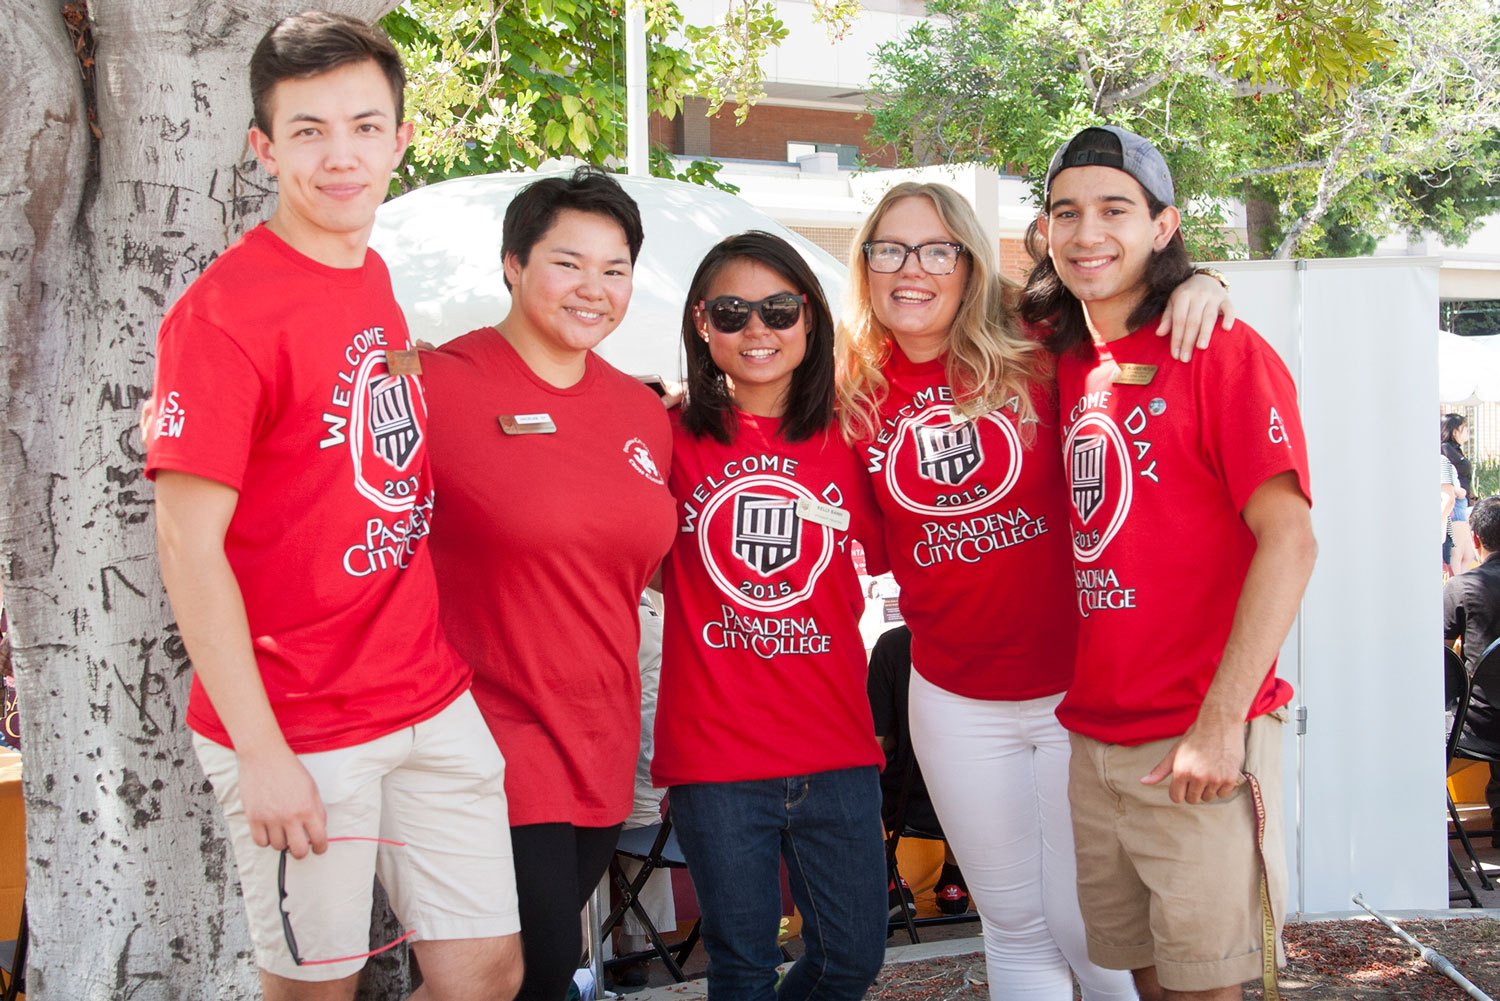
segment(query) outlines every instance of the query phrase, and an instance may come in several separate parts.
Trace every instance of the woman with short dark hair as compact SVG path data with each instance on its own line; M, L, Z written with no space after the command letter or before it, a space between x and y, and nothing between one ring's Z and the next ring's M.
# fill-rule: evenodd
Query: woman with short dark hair
M579 911L604 873L631 805L640 721L637 600L675 534L674 509L664 479L672 448L667 418L656 394L591 351L624 319L643 230L635 203L607 173L582 167L571 176L539 179L516 194L506 213L501 257L513 304L505 319L422 354L437 500L431 540L443 629L474 670L474 697L504 756L525 966L521 1001L562 1001L582 951Z

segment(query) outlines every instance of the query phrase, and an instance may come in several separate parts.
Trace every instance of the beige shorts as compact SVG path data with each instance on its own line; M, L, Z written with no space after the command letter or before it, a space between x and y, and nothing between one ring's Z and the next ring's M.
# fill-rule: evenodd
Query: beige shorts
M1069 793L1078 866L1078 892L1087 934L1089 959L1108 969L1138 969L1155 966L1161 985L1175 991L1200 991L1227 987L1260 977L1263 927L1260 891L1261 860L1256 847L1254 806L1248 785L1241 785L1229 798L1195 805L1172 803L1168 780L1151 787L1139 782L1165 755L1176 739L1131 746L1107 744L1073 733ZM1266 809L1265 852L1276 931L1278 967L1286 964L1280 939L1287 889L1280 770L1283 714L1280 710L1248 723L1246 769L1259 780Z
M387 943L370 943L373 879L377 874L411 941L498 937L519 931L502 757L470 694L466 693L431 719L366 743L332 751L298 755L318 787L326 812L328 837L374 838L403 843L404 847L362 841L332 842L324 854L286 860L286 902L279 901L278 874L282 852L254 844L239 795L237 757L232 750L194 734L194 747L222 809L231 835L258 966L273 974L300 981L334 980L361 970L365 953ZM304 966L294 962L284 934L282 908L288 916ZM361 957L333 964L312 961L343 957Z

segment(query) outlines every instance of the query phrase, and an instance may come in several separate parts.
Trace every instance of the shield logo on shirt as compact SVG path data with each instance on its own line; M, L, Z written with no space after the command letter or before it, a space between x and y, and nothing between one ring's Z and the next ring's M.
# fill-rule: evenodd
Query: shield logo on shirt
M1070 517L1075 561L1084 564L1097 561L1124 524L1132 505L1135 475L1129 447L1119 428L1106 413L1087 413L1072 426L1063 443L1064 466L1069 482L1069 490L1073 511Z
M1071 454L1070 477L1073 504L1083 524L1087 524L1100 507L1104 496L1106 455L1106 441L1103 434L1077 438Z
M414 453L420 437L407 382L404 378L388 377L375 383L370 387L369 410L369 421L374 451L397 469L403 469Z
M750 493L743 493L736 497L733 542L734 552L748 565L763 575L768 575L797 559L798 523L794 499Z
M919 475L926 479L951 486L958 486L981 464L982 457L975 422L966 422L961 424L944 425L940 424L913 426L917 450Z

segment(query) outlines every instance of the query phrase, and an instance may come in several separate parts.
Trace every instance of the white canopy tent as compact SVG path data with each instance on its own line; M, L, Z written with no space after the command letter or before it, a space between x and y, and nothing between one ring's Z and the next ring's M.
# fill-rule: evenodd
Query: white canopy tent
M1466 337L1439 330L1439 403L1453 405L1472 405L1480 403L1500 401L1500 335Z
M500 253L503 217L515 192L540 177L567 175L572 167L546 171L467 177L425 186L382 205L370 243L389 264L394 290L413 335L438 345L472 329L501 321L510 309L510 296L503 283ZM750 229L766 230L790 241L810 264L835 314L842 304L847 282L845 267L820 248L737 197L716 189L661 178L615 175L641 209L645 238L634 272L634 293L624 322L598 348L599 354L618 368L633 375L659 375L673 381L682 378L680 330L687 285L705 253L724 236Z

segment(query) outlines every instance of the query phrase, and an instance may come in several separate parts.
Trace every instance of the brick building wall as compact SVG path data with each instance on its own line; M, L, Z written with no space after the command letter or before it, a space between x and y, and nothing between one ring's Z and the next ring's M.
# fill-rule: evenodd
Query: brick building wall
M847 265L851 243L857 231L851 228L835 227L821 227L790 225L790 229L803 236L828 253L838 262Z
M743 125L735 126L735 104L726 104L717 115L705 117L707 105L702 99L689 98L677 118L669 120L653 113L650 125L651 142L661 144L677 155L787 162L787 142L830 143L855 146L866 163L887 168L895 165L895 150L889 146L874 147L865 136L872 124L872 116L861 112L847 112L763 104L752 107Z
M1023 282L1031 267L1031 259L1025 248L1024 240L1019 239L1001 238L997 245L999 269L1003 275L1019 282Z

